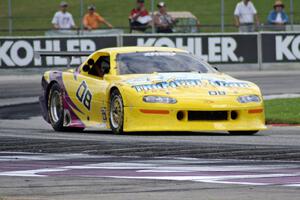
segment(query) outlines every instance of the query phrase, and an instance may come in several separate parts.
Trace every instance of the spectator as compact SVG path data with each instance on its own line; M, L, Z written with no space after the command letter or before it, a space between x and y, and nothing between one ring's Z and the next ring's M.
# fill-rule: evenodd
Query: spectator
M129 17L131 29L143 32L145 32L152 20L151 15L150 17L149 13L145 7L145 1L143 0L137 0L137 4L136 8L132 9Z
M157 33L173 33L173 28L176 22L176 18L175 20L171 15L170 16L167 12L166 4L163 2L159 2L157 6L159 10L157 14L156 14L154 18L154 22L156 29Z
M56 29L67 29L76 28L76 26L73 19L72 14L71 15L68 11L67 13L68 5L68 3L67 3L63 1L63 2L60 3L60 11L56 12L52 20L53 27Z
M234 12L235 18L235 22L237 27L239 27L239 31L242 32L254 32L255 30L255 25L259 26L259 20L257 15L257 11L254 6L251 0L243 0L237 4Z
M270 12L269 17L268 15L268 20L269 24L277 25L281 26L287 24L288 22L288 16L284 11L284 5L281 0L277 0L274 5L274 10Z
M110 28L113 28L113 26L96 12L95 13L96 7L94 5L90 5L89 7L88 5L88 12L83 18L83 22L84 28L90 30L94 29L98 29L103 23Z

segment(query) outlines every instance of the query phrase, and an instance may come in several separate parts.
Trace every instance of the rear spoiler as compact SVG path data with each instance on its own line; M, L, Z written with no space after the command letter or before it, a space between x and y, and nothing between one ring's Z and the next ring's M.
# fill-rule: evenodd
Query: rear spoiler
M34 54L34 56L38 58L43 57L49 57L51 56L56 57L54 56L62 57L66 57L67 59L67 67L70 67L71 65L72 57L83 57L90 56L90 55L95 52L69 52L71 51L66 52L62 52L46 51L35 51Z

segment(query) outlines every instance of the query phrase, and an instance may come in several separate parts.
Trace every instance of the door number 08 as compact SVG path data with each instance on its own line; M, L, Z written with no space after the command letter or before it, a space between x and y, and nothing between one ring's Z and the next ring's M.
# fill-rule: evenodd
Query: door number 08
M79 87L76 93L76 96L79 101L89 110L90 110L91 105L92 95L88 87L86 82L84 80Z

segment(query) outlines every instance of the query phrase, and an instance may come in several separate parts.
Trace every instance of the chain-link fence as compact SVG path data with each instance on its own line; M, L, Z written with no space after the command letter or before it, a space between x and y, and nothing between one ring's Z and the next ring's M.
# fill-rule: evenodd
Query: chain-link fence
M46 35L52 28L51 21L54 14L58 9L59 4L62 0L0 0L0 35L4 36L13 35ZM178 24L175 31L180 32L234 32L238 31L234 24L233 12L236 5L240 0L165 0L169 11L183 11L190 12L196 19L200 21L200 25L190 20ZM72 31L72 34L82 34L82 18L86 11L87 6L90 4L96 5L97 11L115 26L114 27L117 31L121 30L126 33L130 32L130 27L128 21L128 16L130 11L135 5L136 0L66 0L69 4L69 11L73 16L78 28ZM282 30L300 30L300 16L298 9L300 6L300 1L292 0L283 0L285 7L285 11L289 17L289 24ZM274 0L252 0L258 11L260 20L260 24L256 30L274 30L267 22L267 17L269 13L273 8ZM156 5L160 0L146 0L146 6L149 11L153 12L157 10ZM151 33L155 31L154 27L149 27L146 33ZM99 34L102 32L106 34L108 31L100 31ZM100 29L107 29L103 25Z

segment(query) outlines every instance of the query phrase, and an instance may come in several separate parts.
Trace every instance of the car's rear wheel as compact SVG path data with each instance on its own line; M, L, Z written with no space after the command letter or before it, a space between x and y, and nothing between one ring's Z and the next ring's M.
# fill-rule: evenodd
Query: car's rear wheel
M124 109L122 97L118 90L114 90L111 94L110 99L110 113L109 118L110 126L114 134L119 134L123 133L124 115Z
M84 130L83 128L65 127L64 126L64 110L62 98L62 92L60 86L56 83L54 83L51 88L48 97L48 113L51 125L55 131L70 131L79 132Z
M229 134L231 135L235 135L244 136L242 135L248 136L246 135L250 136L248 135L254 135L260 131L254 130L256 131L229 131Z

